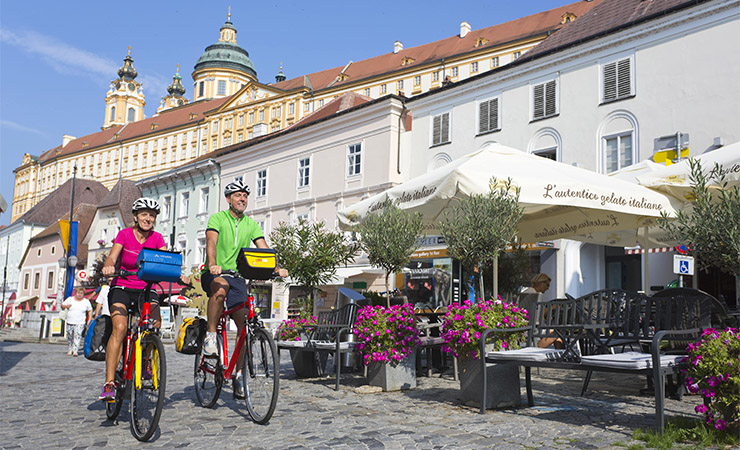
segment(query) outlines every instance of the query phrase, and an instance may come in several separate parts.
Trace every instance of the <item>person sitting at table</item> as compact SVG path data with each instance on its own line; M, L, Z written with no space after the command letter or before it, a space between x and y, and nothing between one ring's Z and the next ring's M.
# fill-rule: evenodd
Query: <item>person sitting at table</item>
M542 294L548 290L552 279L547 275L543 273L539 273L532 278L531 283L532 286L524 290L520 295L519 302L519 306L528 310L531 321L537 319L531 316L534 312L536 303L541 300ZM552 345L557 349L563 349L564 347L562 340L558 338L551 331L550 335L554 337L541 338L537 344L538 348L546 348ZM545 314L549 313L546 309Z

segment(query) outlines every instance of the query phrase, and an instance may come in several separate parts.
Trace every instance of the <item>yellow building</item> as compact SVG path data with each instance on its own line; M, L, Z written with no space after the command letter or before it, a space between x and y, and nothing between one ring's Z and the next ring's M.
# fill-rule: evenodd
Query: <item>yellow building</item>
M394 94L410 97L496 69L513 61L549 35L588 11L601 0L579 2L479 30L473 30L469 23L463 21L456 35L442 40L406 49L397 41L388 53L357 62L350 61L331 69L287 79L281 67L273 83L260 82L248 52L237 44L237 31L229 18L220 29L219 41L207 47L193 68L193 101L187 100L178 68L155 116L144 118L145 100L130 51L105 97L106 107L102 130L79 138L65 135L60 146L47 150L37 157L26 153L20 166L14 170L16 180L11 215L11 223L71 177L76 166L78 177L93 178L111 189L121 177L137 180L177 167L211 151L289 127L343 93L352 92L371 98Z

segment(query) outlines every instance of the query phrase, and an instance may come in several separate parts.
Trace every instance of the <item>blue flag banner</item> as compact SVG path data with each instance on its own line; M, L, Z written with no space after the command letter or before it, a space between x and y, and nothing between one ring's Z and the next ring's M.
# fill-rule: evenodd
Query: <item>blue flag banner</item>
M76 256L77 250L78 221L71 221L70 231L68 257L72 256ZM72 296L75 280L76 267L68 265L67 270L68 271L67 278L67 283L65 290L64 299Z

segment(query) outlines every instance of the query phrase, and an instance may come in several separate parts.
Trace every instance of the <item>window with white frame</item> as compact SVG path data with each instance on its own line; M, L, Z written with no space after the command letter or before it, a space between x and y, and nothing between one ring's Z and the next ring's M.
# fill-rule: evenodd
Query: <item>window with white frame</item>
M347 146L347 150L348 166L348 171L347 173L349 177L360 175L361 173L361 161L362 143L358 143Z
M254 121L254 113L253 111L249 113L249 120L248 118L249 123L253 123Z
M324 99L320 99L318 102L318 107L320 108L324 106Z
M450 142L450 112L446 112L432 117L432 146L443 144Z
M189 213L189 193L184 191L181 195L180 216L181 217L186 217Z
M513 61L514 60L518 59L521 55L521 51L515 51L512 56Z
M181 239L178 243L178 250L181 252L183 260L183 265L187 264L187 240L185 239Z
M532 120L540 119L556 115L558 110L557 79L552 80L532 86Z
M404 88L404 80L398 80L397 83L397 89L398 91L402 91Z
M432 81L434 82L438 82L439 80L439 71L434 71L432 74Z
M364 91L364 95L368 97L370 96L370 88L365 88Z
M36 272L34 275L34 289L37 290L40 288L40 272Z
M603 159L604 163L604 173L610 173L624 168L633 164L634 160L633 131L629 131L623 133L607 136L603 138L603 149L604 155Z
M309 112L310 110L310 103L305 103L304 106L304 112Z
M540 149L533 151L533 154L542 157L553 160L553 161L557 161L557 147L549 147L551 148Z
M267 177L267 173L266 169L262 169L257 171L257 182L256 197L263 197L266 195Z
M297 222L302 222L300 221L308 222L309 220L309 214L307 213L301 213L303 214L298 214L296 218Z
M457 67L453 67L452 69L451 67L451 76L453 77L457 77L458 75L458 69Z
M171 212L172 200L171 196L166 196L165 198L164 196L163 207L163 220L169 220L171 216Z
M414 84L415 86L419 86L421 83L421 77L422 76L418 75L414 77Z
M218 81L217 90L217 95L226 95L226 81L224 80L220 80Z
M265 220L258 220L256 221L263 233L264 234L266 235L267 233L266 227L265 229L266 224Z
M264 122L264 109L263 109L259 111L259 120L260 122Z
M491 67L494 68L499 66L499 57L497 56L491 58Z
M201 188L200 192L199 213L207 213L208 211L209 201L209 197L210 191L209 187L203 187L205 188Z
M309 184L310 158L304 158L299 160L298 173L298 187L300 188L307 187Z
M205 262L206 256L206 239L204 238L198 238L197 241L197 249L198 253L197 254L198 258L197 263Z
M478 133L481 134L493 131L500 129L499 122L499 97L490 99L479 102L478 107Z
M478 71L478 62L472 62L471 65L471 73L479 72Z
M53 271L49 271L48 273L47 280L47 290L49 290L53 289L54 285L54 281L55 275Z
M238 126L240 127L244 125L244 116L242 113L238 118Z
M380 87L380 93L382 94L386 94L387 92L387 86L386 84L382 84Z
M289 106L289 115L294 115L295 113L295 103L291 103L287 106Z
M634 95L633 84L632 57L629 57L610 62L602 65L602 102L605 103L633 96Z

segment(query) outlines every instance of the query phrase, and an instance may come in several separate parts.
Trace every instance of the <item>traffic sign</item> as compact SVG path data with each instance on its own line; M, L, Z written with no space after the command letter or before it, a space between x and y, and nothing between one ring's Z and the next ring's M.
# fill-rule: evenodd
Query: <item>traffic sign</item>
M674 255L673 273L681 275L694 275L694 258L690 256Z
M84 281L87 277L87 273L86 272L81 270L77 272L77 276L80 280Z
M679 253L683 255L686 255L690 249L689 248L687 245L677 245L679 246L675 246L675 250Z

